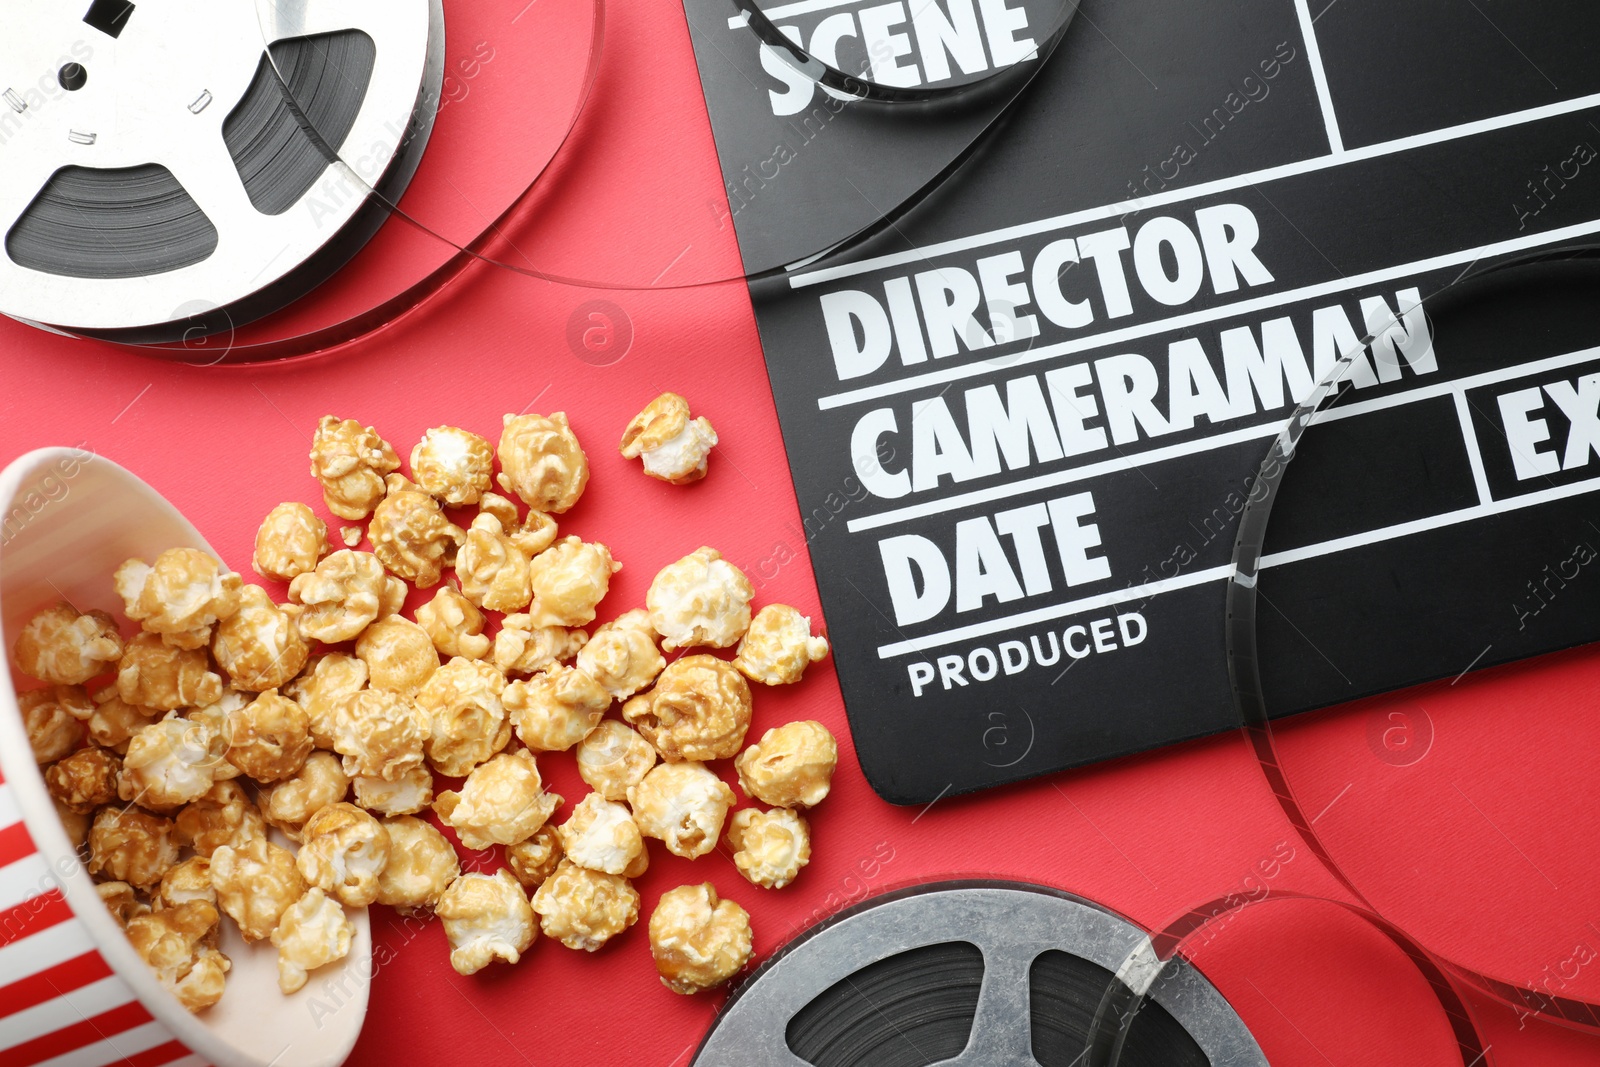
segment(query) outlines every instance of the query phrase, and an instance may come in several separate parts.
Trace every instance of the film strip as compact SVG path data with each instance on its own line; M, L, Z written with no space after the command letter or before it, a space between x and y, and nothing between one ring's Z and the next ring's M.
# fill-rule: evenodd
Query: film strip
M1282 503L1291 465L1315 446L1309 466L1326 462L1330 446L1343 462L1359 465L1365 458L1333 435L1351 413L1349 383L1358 353L1346 353L1293 414L1261 464L1254 493L1242 514L1228 594L1228 667L1244 735L1257 757L1267 785L1304 843L1375 922L1398 932L1365 879L1318 828L1319 813L1305 801L1275 702L1273 654L1284 655L1261 638L1267 614L1290 618L1294 606L1274 604L1266 590L1272 586L1271 566L1298 557L1269 552L1269 520ZM1396 530L1357 533L1356 538L1412 536L1482 512L1510 514L1533 508L1541 523L1560 524L1573 501L1577 523L1587 523L1580 499L1586 488L1584 415L1576 403L1577 389L1594 380L1595 351L1587 348L1535 359L1491 335L1477 363L1470 350L1458 377L1442 398L1458 410L1479 498L1464 509L1433 511ZM1456 316L1472 331L1486 329L1473 314L1492 306L1498 319L1516 325L1543 314L1581 322L1600 276L1590 249L1569 248L1547 256L1519 259L1468 272L1426 298L1436 329L1448 329ZM1600 1009L1580 997L1562 994L1578 975L1522 981L1450 958L1412 936L1410 954L1432 974L1450 976L1528 1016L1600 1034ZM1564 459L1573 459L1572 473L1563 478L1557 450L1540 449L1517 431L1504 397L1524 398L1532 394L1565 399L1569 382L1573 392ZM1442 756L1452 788L1472 804L1463 786L1485 781L1485 766L1468 758ZM1590 894L1568 882L1566 888L1542 875L1547 898L1563 902L1574 916L1585 913ZM1514 891L1486 872L1471 889L1480 904L1498 900L1515 912ZM1428 739L1408 738L1393 753L1398 764L1415 767L1428 757ZM1491 445L1500 445L1513 472L1525 467L1523 479L1496 477ZM1485 533L1485 551L1495 551L1512 536L1492 530ZM1485 838L1504 835L1484 813ZM1411 895L1432 894L1429 886L1412 884ZM1554 469L1532 470L1541 454ZM1543 758L1532 756L1528 770L1536 772ZM1531 818L1548 819L1549 811L1532 811ZM1461 679L1432 687L1449 689Z
M6 312L47 327L197 362L278 358L322 352L396 322L441 295L467 269L479 264L547 283L590 289L686 288L775 277L799 259L834 251L885 231L974 159L1069 31L1079 5L1054 4L1035 56L1012 69L955 78L937 87L906 88L847 70L793 41L755 0L729 5L781 63L864 109L888 103L909 122L927 121L929 108L951 106L972 132L950 159L864 224L803 234L804 255L760 264L743 274L693 277L658 286L643 279L577 277L529 263L504 235L540 207L541 185L554 176L587 117L603 55L605 4L594 0L563 24L578 60L546 135L515 179L501 184L488 223L416 197L427 175L423 147L465 109L444 108L440 8L424 4L370 6L351 26L319 22L314 1L263 0L246 8L262 44L226 63L238 88L231 101L197 91L184 112L217 120L223 152L212 155L213 172L232 170L242 191L234 213L208 211L179 168L119 157L115 166L62 166L65 154L40 153L35 168L10 168L12 192L0 204L6 217L5 260L25 283L5 284ZM1468 1065L1489 1056L1455 984L1460 982L1537 1018L1600 1033L1600 1010L1584 999L1436 952L1385 909L1317 826L1320 814L1302 799L1263 678L1273 670L1258 638L1268 523L1291 464L1313 428L1341 422L1339 398L1358 352L1348 352L1290 418L1258 475L1267 492L1245 508L1229 586L1228 656L1241 722L1274 794L1308 846L1356 899L1333 904L1364 916L1405 952L1435 991ZM1099 966L1115 975L1101 995L1098 1014L1081 1036L1100 1064L1135 1063L1130 1029L1167 968L1182 968L1184 951L1199 931L1248 903L1226 901L1199 907ZM309 298L364 249L391 215L392 225L433 248L426 270L388 281L376 300L370 291L306 311L288 305ZM272 255L240 220L302 217L330 173L348 192L333 216L304 231L262 285L262 258ZM1511 282L1510 270L1583 274L1592 264L1580 258L1554 263L1547 259L1488 274L1468 274L1422 297L1417 307L1431 311L1469 286L1478 296ZM77 149L112 147L96 130L79 129L70 106L48 111L15 92L5 95L13 114L47 118L53 139ZM1571 387L1561 398L1584 396L1590 360L1579 350L1552 356L1551 381L1506 379L1525 388ZM67 102L98 84L93 57L55 64L54 43L45 65ZM133 4L85 29L137 55ZM170 299L82 299L85 284L102 293L131 292L151 277L171 283ZM831 1044L838 1011L811 1016L800 1043ZM1082 975L1058 981L1062 1002L1082 1003ZM1565 469L1540 473L1552 494L1568 492ZM55 31L19 9L16 18L41 40ZM937 999L969 996L970 980L936 989ZM1485 509L1503 505L1484 469ZM958 951L934 968L939 974L962 971ZM244 249L237 261L217 259L227 243ZM19 158L21 141L5 147L6 159ZM1450 394L1470 403L1471 383ZM397 137L361 136L373 130L401 131ZM1537 467L1548 448L1522 457ZM372 144L390 145L372 159Z
M1438 1000L1466 1066L1494 1062L1493 1047L1484 1040L1464 992L1480 995L1508 1007L1524 1022L1531 1019L1600 1035L1600 1008L1568 990L1576 983L1587 937L1578 919L1577 946L1560 967L1520 981L1450 957L1373 901L1378 896L1318 826L1327 809L1308 803L1301 779L1306 758L1284 734L1292 731L1278 706L1262 629L1269 619L1294 625L1294 606L1269 597L1270 573L1287 555L1268 539L1269 520L1282 502L1289 468L1315 443L1323 446L1307 464L1314 471L1330 458L1353 469L1368 459L1341 441L1318 441L1314 428L1336 426L1352 417L1350 382L1369 339L1343 355L1296 409L1262 461L1234 547L1234 572L1228 587L1228 664L1243 736L1257 758L1264 781L1303 843L1350 896L1350 900L1263 891L1210 901L1160 925L1123 959L1096 1012L1085 1061L1107 1067L1127 1062L1128 1036L1148 998L1148 988L1214 929L1254 906L1307 900L1345 911L1378 930L1410 960ZM1569 316L1586 306L1597 280L1591 249L1573 248L1467 272L1424 298L1436 330L1449 329L1451 317L1478 311L1493 306L1515 322L1519 287L1531 290L1521 301L1568 301ZM1485 370L1470 362L1444 399L1455 397L1466 412L1462 428L1478 453L1495 430L1524 466L1543 453L1531 451L1500 423L1490 426L1480 389L1498 389L1490 398L1542 389L1547 383L1586 382L1596 354L1590 349L1537 360L1490 335ZM1514 914L1527 902L1488 871L1465 890L1481 908ZM1511 509L1570 499L1576 494L1541 474L1538 488L1524 495L1508 494ZM1430 739L1404 734L1388 750L1396 767L1416 766L1429 756ZM1549 896L1559 898L1571 915L1584 915L1589 899L1583 887L1546 880ZM1462 795L1484 775L1469 760L1458 760L1442 773ZM1506 506L1503 481L1490 486L1481 468L1477 479L1484 495L1478 507ZM1413 870L1412 894L1438 904L1438 888ZM1406 865L1380 848L1374 861L1391 871L1405 871ZM1504 835L1485 813L1485 836ZM1430 515L1416 524L1423 529L1442 518ZM1323 757L1326 763L1350 757L1346 752ZM1470 851L1489 847L1486 842L1462 844ZM1308 477L1311 487L1326 492L1327 485ZM1369 830L1362 838L1370 846L1376 835Z

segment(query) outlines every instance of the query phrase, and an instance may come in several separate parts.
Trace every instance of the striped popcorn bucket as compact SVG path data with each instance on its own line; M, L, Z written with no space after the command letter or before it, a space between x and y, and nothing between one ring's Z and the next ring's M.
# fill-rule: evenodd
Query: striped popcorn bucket
M16 689L38 684L13 675L9 655L18 628L37 610L64 599L84 611L98 608L122 615L110 578L118 563L135 556L150 559L174 545L210 549L191 525L154 490L117 465L81 449L59 448L31 452L0 473L0 615L7 665L0 691L0 1067L80 1067L215 1064L221 1067L330 1067L344 1062L362 1026L373 967L369 925L364 910L350 915L358 930L349 958L316 972L304 990L286 998L276 988L276 950L267 942L247 946L225 921L221 947L233 962L223 1000L200 1016L192 1015L150 974L101 900L48 795L17 706Z

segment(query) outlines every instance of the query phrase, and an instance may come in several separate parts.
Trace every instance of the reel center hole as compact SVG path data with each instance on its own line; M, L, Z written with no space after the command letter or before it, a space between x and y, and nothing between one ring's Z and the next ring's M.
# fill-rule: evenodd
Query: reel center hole
M58 72L58 81L62 88L70 92L74 92L82 88L86 84L88 77L87 69L77 62L69 62L61 67Z
M118 38L126 27L129 18L137 6L129 0L94 0L90 8L82 21L113 38Z

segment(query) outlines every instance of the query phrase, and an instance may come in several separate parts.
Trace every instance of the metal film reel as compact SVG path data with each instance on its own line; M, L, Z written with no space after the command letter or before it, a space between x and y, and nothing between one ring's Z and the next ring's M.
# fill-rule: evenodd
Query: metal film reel
M386 215L372 206L372 189L397 197L415 172L438 106L444 43L441 0L0 0L0 255L0 312L58 330L136 342L155 342L228 328L276 310L325 280L372 236Z
M955 882L930 885L879 897L804 934L761 967L731 999L693 1060L697 1067L805 1067L967 1065L990 1067L1043 1067L1080 1062L1108 984L1147 935L1134 925L1093 904L1046 888L1005 882ZM1268 1067L1258 1044L1222 996L1197 970L1181 961L1172 963L1155 979L1120 1062L1128 1067Z

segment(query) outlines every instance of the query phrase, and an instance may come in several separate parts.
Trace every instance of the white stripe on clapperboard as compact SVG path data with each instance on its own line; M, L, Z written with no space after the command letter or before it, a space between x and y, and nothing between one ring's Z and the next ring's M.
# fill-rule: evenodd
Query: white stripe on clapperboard
M1332 102L1327 77L1313 25L1315 20L1310 14L1308 0L1295 0L1295 6L1310 67L1331 150L1336 155L1342 155L1345 151L1341 134Z
M1475 434L1465 412L1465 391L1600 359L1600 347L1465 377L1327 411L1317 421L1335 421L1444 396L1453 396L1459 410L1480 501L1479 505L1263 556L1260 569L1312 559L1515 511L1600 490L1600 477L1500 501L1490 499ZM877 652L882 660L1140 600L1231 577L1234 568L1229 564L993 620L880 646ZM1224 435L1247 441L1251 436L1273 436L1282 426L1281 422ZM1172 449L1161 449L1122 461L1126 468L1139 466ZM985 495L976 493L936 503L941 510L976 502L966 498ZM1176 447L1214 446L1217 437ZM1066 481L1090 468L1048 477Z

